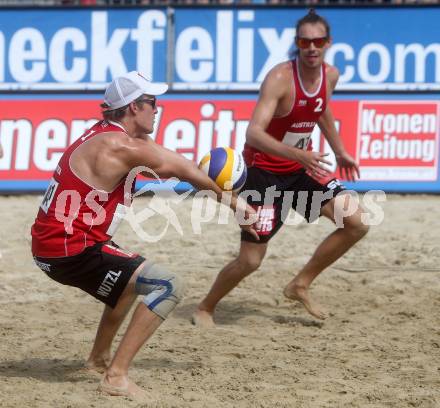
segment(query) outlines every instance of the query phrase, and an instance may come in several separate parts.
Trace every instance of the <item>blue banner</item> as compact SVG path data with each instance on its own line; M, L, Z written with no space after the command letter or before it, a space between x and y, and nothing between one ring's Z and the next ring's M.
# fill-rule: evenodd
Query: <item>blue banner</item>
M157 82L169 82L174 90L256 90L269 69L287 58L294 39L296 21L304 15L305 10L285 8L248 8L118 9L72 9L66 10L34 9L4 10L0 14L0 90L28 89L47 90L72 90L103 89L113 76L135 69ZM333 44L327 54L327 61L339 68L341 75L338 89L355 91L370 90L440 90L440 7L390 8L328 8L317 11L330 22Z
M165 9L143 11L136 9L113 11L95 11L87 9L51 10L32 9L16 11L8 10L0 12L0 48L5 49L0 55L0 79L3 89L59 89L68 90L103 89L112 78L131 70L138 70L158 82L164 82L166 78L167 16Z

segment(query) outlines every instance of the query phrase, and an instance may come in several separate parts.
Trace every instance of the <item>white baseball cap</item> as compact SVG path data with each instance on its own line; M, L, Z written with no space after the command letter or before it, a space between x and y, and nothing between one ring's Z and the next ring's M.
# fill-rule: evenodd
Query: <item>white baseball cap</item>
M140 96L144 94L155 96L163 94L168 90L168 85L163 83L153 83L137 71L132 71L116 78L110 83L106 89L104 97L104 103L108 106L108 110L114 110L127 105L132 102Z

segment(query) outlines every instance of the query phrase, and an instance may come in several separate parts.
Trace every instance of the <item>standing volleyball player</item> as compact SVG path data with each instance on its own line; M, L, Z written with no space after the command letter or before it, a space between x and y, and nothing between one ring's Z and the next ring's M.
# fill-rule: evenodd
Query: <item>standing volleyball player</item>
M239 256L222 269L206 297L202 300L193 316L193 322L197 325L208 327L214 325L213 316L216 304L244 278L259 267L265 255L268 243L282 225L281 212L285 192L296 192L291 206L310 223L322 214L334 222L340 201L333 197L345 189L337 179L330 180L323 164L328 163L323 154L311 151L310 137L316 122L334 151L340 172L349 180L354 180L359 174L358 166L352 157L346 152L335 127L333 116L329 106L329 101L337 82L339 74L336 68L324 63L324 54L331 43L330 28L326 20L312 10L297 23L295 43L297 47L296 58L275 66L267 75L261 87L260 94L248 128L244 155L248 168L248 179L242 190L255 190L262 196L260 201L249 196L248 201L256 210L259 217L257 224L258 241L248 233L242 232ZM359 207L352 215L344 218L344 226L335 230L318 247L310 260L287 285L284 290L285 297L302 302L309 313L321 320L326 316L311 299L308 290L314 279L366 234L368 228L361 221L361 211ZM272 194L274 200L265 200L265 191L272 186L280 195ZM312 200L313 192L329 198L316 202ZM306 202L297 192L308 192Z
M154 119L157 112L155 96L165 93L168 86L150 82L134 71L115 79L107 88L104 101L104 119L96 124L65 151L55 171L32 228L32 252L37 265L51 278L60 283L80 288L106 304L97 332L94 344L87 362L88 369L105 373L100 386L102 391L112 395L142 396L142 389L128 379L128 369L136 353L180 301L182 294L181 280L166 269L139 255L128 252L112 242L111 238L124 214L126 206L131 204L132 188L126 181L131 170L139 166L147 166L162 178L174 176L187 181L199 188L215 191L220 201L222 190L190 160L157 144L148 136L153 130ZM110 353L113 339L137 295L145 296L136 308L126 331L113 357ZM242 226L251 234L256 232L249 226ZM234 199L230 207L235 209L237 203ZM246 215L255 212L249 207Z

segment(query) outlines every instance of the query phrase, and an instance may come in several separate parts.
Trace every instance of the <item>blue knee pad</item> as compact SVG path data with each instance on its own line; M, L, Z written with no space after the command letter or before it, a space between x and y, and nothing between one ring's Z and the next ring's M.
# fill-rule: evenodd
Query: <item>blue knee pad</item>
M169 272L159 265L146 262L137 278L135 286L136 294L144 295L143 302L150 310L165 320L169 314L182 299L183 286L181 278Z

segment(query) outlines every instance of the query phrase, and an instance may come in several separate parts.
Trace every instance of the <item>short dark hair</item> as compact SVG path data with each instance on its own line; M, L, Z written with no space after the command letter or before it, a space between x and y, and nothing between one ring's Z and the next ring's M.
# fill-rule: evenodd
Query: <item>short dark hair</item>
M119 108L111 110L108 109L109 105L108 106L105 102L100 105L102 109L103 109L102 114L104 120L111 120L116 121L122 119L125 115L129 104ZM133 101L137 104L139 108L142 104L143 96L143 94Z
M330 38L330 28L329 24L325 18L317 14L314 8L310 8L308 14L307 14L299 20L298 21L296 25L296 33L298 33L302 25L307 24L315 24L320 23L325 27L326 31L326 37Z

